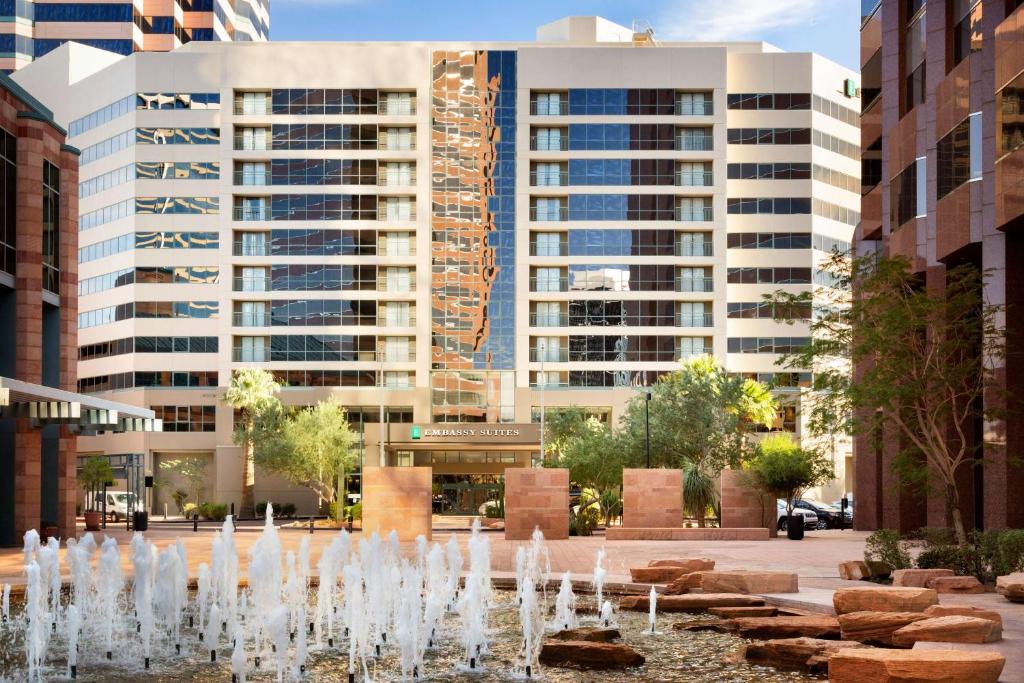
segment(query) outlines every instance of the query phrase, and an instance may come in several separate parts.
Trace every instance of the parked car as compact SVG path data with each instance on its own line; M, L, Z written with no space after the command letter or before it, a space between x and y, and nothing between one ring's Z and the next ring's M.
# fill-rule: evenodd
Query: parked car
M115 523L128 518L129 510L134 511L135 506L134 504L135 494L125 491L106 491L106 513Z
M810 510L816 513L817 517L817 529L830 529L839 528L841 519L843 519L843 514L841 509L835 506L826 504L820 501L809 499L799 499L794 502L794 506L801 509ZM852 524L852 514L848 510L845 520L845 526Z
M853 494L851 493L846 494L847 502L847 506L846 511L851 518L853 514L854 501ZM832 505L837 508L842 509L842 498L833 502Z
M793 515L803 515L805 529L816 529L818 524L818 517L816 513L810 510L794 506ZM777 500L778 524L779 531L786 531L788 526L787 515L787 507L786 502L782 500Z

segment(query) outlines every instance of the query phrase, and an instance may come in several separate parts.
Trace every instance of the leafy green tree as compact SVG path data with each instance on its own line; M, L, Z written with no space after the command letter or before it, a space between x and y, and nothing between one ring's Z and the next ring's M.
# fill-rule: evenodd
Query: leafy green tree
M607 524L616 512L621 498L622 474L623 468L629 466L627 454L620 439L609 426L592 417L583 422L575 433L566 439L559 463L551 462L551 466L566 467L569 471L570 479L583 489L585 500L581 500L581 508L597 504Z
M980 410L984 419L998 418L998 400L983 400L988 392L999 392L992 375L1005 356L1005 328L999 323L1005 308L984 301L985 274L970 264L945 269L945 286L941 292L929 287L906 258L874 255L852 258L835 254L823 266L834 286L796 295L778 292L768 298L775 303L778 318L793 321L784 313L815 302L815 314L811 321L811 343L781 360L786 367L813 372L813 384L805 392L809 431L814 435L848 432L876 435L890 429L905 446L896 462L902 485L909 486L923 481L943 492L948 517L960 546L969 543L961 513L957 477L963 468L977 465L977 447L966 431Z
M802 448L789 434L778 433L765 436L756 446L754 456L747 464L747 471L757 487L774 497L784 499L787 505L787 514L791 515L793 511L793 501L799 498L806 489L826 483L835 477L834 467L830 458L816 451Z
M207 479L206 470L209 462L201 457L186 457L178 459L164 460L159 463L162 471L172 472L183 478L188 483L188 495L194 499L197 505L202 503L202 491ZM176 497L172 496L179 510L183 510L184 500L179 503Z
M776 403L766 385L728 373L712 356L699 356L682 362L678 370L662 376L651 388L652 397L649 402L651 466L684 470L684 505L687 512L697 518L699 526L704 526L707 510L717 507L718 493L715 481L724 467L737 467L748 450L747 435L755 425L772 426L777 414ZM629 403L621 421L623 443L635 462L645 462L645 396L639 393Z
M544 417L545 461L549 457L556 463L560 461L569 443L574 439L586 428L587 416L583 408L576 406L546 408Z
M107 458L103 456L92 456L86 460L77 476L79 485L86 493L86 501L87 509L95 509L95 496L91 494L97 491L106 483L113 479L113 471Z
M280 405L275 395L281 386L272 374L260 368L246 367L233 372L230 385L224 396L224 401L242 414L234 434L235 442L241 445L243 458L240 517L251 518L255 516L254 502L254 486L255 480L253 454L253 446L256 423L261 413L271 410L279 409Z
M317 495L320 507L323 511L339 499L340 489L344 484L346 473L355 467L358 456L358 436L351 428L342 405L332 398L293 412L267 411L263 414L258 428L259 438L255 447L255 461L261 468L281 475L294 484L309 488Z

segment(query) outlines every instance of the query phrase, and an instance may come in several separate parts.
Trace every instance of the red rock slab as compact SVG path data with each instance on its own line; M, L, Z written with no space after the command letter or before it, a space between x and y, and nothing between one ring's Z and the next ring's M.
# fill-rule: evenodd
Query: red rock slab
M740 617L773 617L778 615L778 608L771 606L755 607L714 607L707 610L709 614L728 619Z
M1009 587L1010 586L1015 584L1024 585L1024 572L1010 573L1012 574L997 577L996 582L996 592L1004 595Z
M751 664L786 669L793 669L807 671L813 673L827 673L827 664L829 656L837 650L848 648L863 648L868 646L855 642L837 641L803 637L779 639L747 644L743 653L744 659Z
M619 629L610 628L582 627L581 628L562 630L550 636L553 640L574 641L605 642L611 642L619 639L621 636Z
M936 642L981 644L995 642L1002 639L1001 628L991 620L959 615L950 615L939 617L930 617L904 626L893 633L893 644L901 646L912 646L917 642Z
M539 661L546 666L569 667L591 670L623 669L644 665L645 657L628 645L590 641L547 641L542 646Z
M762 598L737 594L727 594L703 593L699 594L671 595L661 595L656 598L656 611L669 613L678 612L701 612L713 607L763 606L765 602ZM649 596L641 596L625 596L619 600L619 610L638 611L649 611Z
M897 650L868 648L839 650L830 656L828 673L830 683L997 683L1006 659L998 653L974 650Z
M750 617L734 618L734 622L738 632L742 637L764 640L806 637L830 640L839 640L841 635L839 622L835 617L824 615L814 615L810 616Z
M657 584L670 583L681 576L689 573L684 567L672 566L660 566L656 567L630 567L631 580L635 583L646 583Z
M938 577L952 577L956 575L951 569L901 569L893 572L892 576L893 580L893 586L900 587L927 587L928 580Z
M772 593L794 593L799 592L797 574L793 572L771 571L705 571L702 575L702 589L708 592L725 593L759 594Z
M707 558L678 558L674 559L667 559L651 560L648 565L650 567L681 567L688 573L699 571L712 570L715 568L715 561Z
M699 632L708 631L722 633L736 633L737 627L733 620L713 619L697 619L681 622L677 622L673 624L673 629L678 630L694 632Z
M941 604L934 605L926 609L923 614L927 617L932 617L949 616L954 615L976 617L990 620L997 624L1001 630L1003 622L1001 615L997 612L993 610L989 610L969 605Z
M837 614L845 614L853 612L866 611L922 612L939 601L935 590L925 588L907 587L858 586L838 589L833 595L833 604Z
M926 587L932 589L941 594L978 594L986 592L983 586L975 576L955 576L951 577L945 576L932 578L927 581Z
M838 568L839 578L845 580L863 580L871 577L871 571L866 562L859 560L838 563Z
M894 612L862 611L840 615L838 619L843 640L861 642L867 644L889 647L893 646L893 632L909 624L928 618L924 613L916 612Z

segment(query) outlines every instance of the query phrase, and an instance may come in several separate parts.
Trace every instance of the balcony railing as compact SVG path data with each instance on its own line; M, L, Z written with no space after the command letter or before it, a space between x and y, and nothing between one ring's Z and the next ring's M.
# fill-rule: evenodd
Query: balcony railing
M271 327L271 317L268 311L260 312L243 312L235 311L232 315L232 324L236 327Z
M416 99L402 100L394 103L389 102L386 98L378 102L378 115L385 116L408 116L416 114Z
M566 276L555 278L538 278L535 276L530 276L530 291L535 292L568 292L569 278Z
M271 211L269 206L235 206L233 209L233 219L236 221L266 221L270 220Z
M271 98L268 96L265 100L257 104L253 101L247 109L243 99L235 98L233 102L233 113L236 115L271 115Z
M232 347L232 360L235 362L270 362L271 353L270 352L270 345L265 345L267 346L254 348L250 347Z
M540 210L535 206L530 207L530 220L537 222L567 221L569 217L569 211L567 206L561 206Z
M568 114L568 101L564 99L557 102L539 102L536 100L531 101L530 106L530 114L536 116L560 116Z
M233 244L232 252L234 256L269 256L271 253L270 245L266 242L259 244L246 244L236 240Z
M685 350L683 349L677 349L675 355L675 361L687 360L702 355L713 355L713 346L706 346L702 348L693 348Z
M696 328L700 328L713 327L713 313L708 312L702 313L684 313L676 312L675 323L677 327Z
M690 171L677 171L675 178L675 185L686 187L707 187L713 185L713 173L710 171L700 171L696 172Z
M569 322L569 314L564 312L556 313L539 313L535 311L530 313L529 321L530 327L567 327Z
M696 101L675 101L675 115L680 116L710 116L714 114L713 100L698 100Z
M389 211L387 203L380 203L377 215L377 220L383 222L406 222L415 220L417 216L416 205L411 203L407 207L403 206L398 210Z
M390 319L385 315L381 315L377 317L377 326L387 328L407 328L416 326L416 316L414 312L410 312L407 316Z
M676 278L675 291L684 293L691 292L713 292L713 277L695 277L693 278Z
M410 274L408 283L397 283L393 282L389 283L385 277L378 278L377 287L377 291L381 292L397 294L412 293L416 292L416 285L414 275Z
M234 171L234 185L241 186L266 186L271 184L271 174L267 171L261 171L257 172L249 171Z
M531 362L567 362L569 358L568 348L557 348L553 349L549 348L544 349L540 348L532 347L529 350L529 358Z
M406 171L400 171L396 173L389 173L385 170L381 170L378 175L377 185L380 187L408 187L415 186L416 182L416 171L413 169Z
M713 151L713 135L698 135L696 136L677 136L675 140L675 151Z
M701 243L695 243L677 242L675 245L675 256L680 257L708 257L713 256L713 242L709 241Z
M531 242L529 246L531 256L548 257L568 256L568 242L560 242L555 244Z
M233 148L237 151L269 151L271 144L269 130L265 139L255 139L251 138L247 139L242 135L235 134Z
M713 207L709 206L686 208L688 207L677 206L675 210L675 220L689 222L709 222L713 220Z
M414 243L410 239L410 242L403 246L397 246L394 250L389 249L386 243L382 244L378 249L378 256L397 257L411 257L416 255L416 248Z
M568 172L564 170L558 173L544 172L539 174L535 171L531 171L530 176L530 185L536 187L563 187L569 185L569 176Z
M536 136L531 136L530 141L530 149L533 151L567 151L569 148L569 140L566 134L554 139L546 138L539 138Z
M240 292L264 292L271 291L271 277L233 277L233 291Z
M410 136L408 140L404 141L400 141L391 137L384 136L378 139L378 150L385 151L414 151L416 148L416 140L415 136Z

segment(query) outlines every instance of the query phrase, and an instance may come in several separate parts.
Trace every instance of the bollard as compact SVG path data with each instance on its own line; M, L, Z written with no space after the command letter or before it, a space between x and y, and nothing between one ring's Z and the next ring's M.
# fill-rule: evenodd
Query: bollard
M309 533L312 534L314 533L314 520L313 516L309 516Z
M199 522L198 514L195 514L193 518L193 532L198 532L198 520Z
M235 503L231 501L230 506L230 513L232 517L233 521L235 518Z

